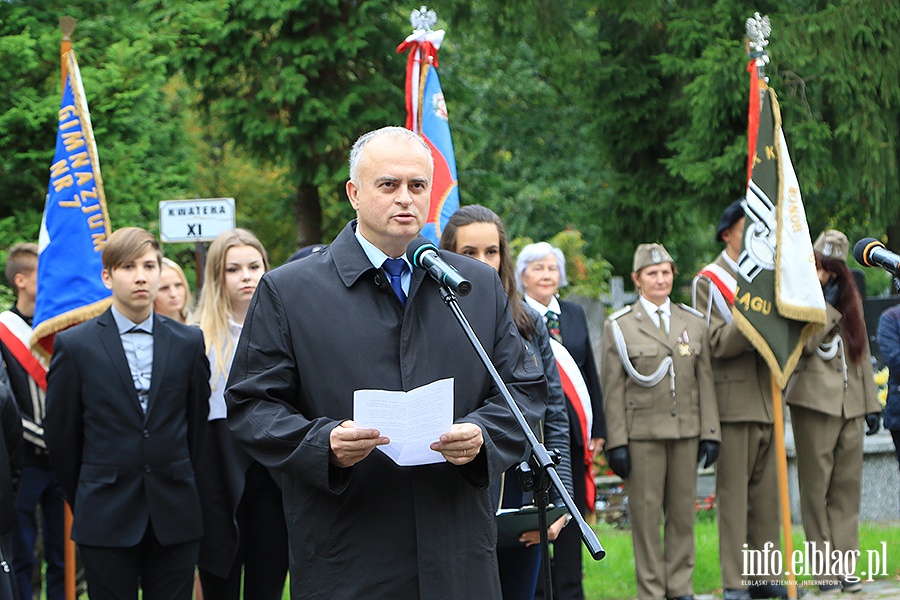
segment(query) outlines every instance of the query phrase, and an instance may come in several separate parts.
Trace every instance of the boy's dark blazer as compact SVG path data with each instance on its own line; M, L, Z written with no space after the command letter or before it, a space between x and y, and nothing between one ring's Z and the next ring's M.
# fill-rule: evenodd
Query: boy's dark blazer
M193 464L207 422L210 372L201 330L155 314L153 324L153 361L147 413L142 412L113 314L110 309L95 318L56 335L48 376L47 409L45 431L52 466L74 511L72 539L81 544L108 547L131 547L142 541L149 522L160 544L171 545L199 539L202 534L201 510Z

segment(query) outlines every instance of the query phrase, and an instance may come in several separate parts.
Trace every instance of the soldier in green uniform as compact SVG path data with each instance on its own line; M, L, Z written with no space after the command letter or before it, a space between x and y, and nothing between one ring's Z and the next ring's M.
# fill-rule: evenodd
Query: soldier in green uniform
M785 392L785 401L790 406L796 449L801 513L806 539L822 552L829 548L844 555L859 551L859 523L863 462L863 435L873 435L879 430L881 409L877 396L861 296L847 263L849 242L845 234L836 230L827 230L818 237L814 246L817 269L827 304L827 324L809 340ZM836 591L857 592L863 589L856 573L834 573L831 579L822 573L810 573L818 580L821 592Z
M661 244L641 244L635 251L632 278L640 295L638 302L611 315L603 332L601 379L607 423L607 460L613 471L625 480L631 519L639 600L693 599L694 532L697 462L709 467L718 458L720 437L718 414L706 324L699 311L670 301L675 269L671 256ZM660 526L664 521L664 545L660 538Z
M775 451L771 372L762 357L733 321L732 312L744 225L743 198L734 201L724 211L717 229L717 241L725 243L725 248L715 261L702 269L693 281L693 306L706 315L722 433L722 452L716 471L716 489L720 560L725 600L749 600L753 598L787 598L785 586L744 573L743 550L763 550L768 542L778 549L780 542L778 484Z

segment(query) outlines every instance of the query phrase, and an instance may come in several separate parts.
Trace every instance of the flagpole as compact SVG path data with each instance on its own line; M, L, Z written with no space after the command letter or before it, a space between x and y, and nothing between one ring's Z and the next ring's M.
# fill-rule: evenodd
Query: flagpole
M64 505L64 591L66 600L76 600L76 551L75 544L71 537L71 533L73 522L73 513L67 500ZM66 55L71 51L71 36L77 24L77 19L70 16L63 16L58 19L62 36L60 52L61 74L61 85L64 93L68 72Z
M785 564L792 565L790 558L793 554L792 525L788 485L788 475L782 401L782 392L774 377L771 377L771 384L773 403L774 432L776 445L776 453L782 526L784 534L784 551L783 556L787 557ZM797 588L796 575L792 570L784 573L787 580L788 599L797 600Z
M791 565L793 553L792 524L790 506L784 423L782 391L774 376L770 374L773 408L774 431L781 520L784 540L783 545L783 556L787 557L785 564ZM765 49L768 44L768 36L772 33L768 16L762 17L757 11L752 18L746 20L747 37L749 41L749 56L755 62L756 72L756 86L751 85L751 89L757 89L759 103L756 107L756 119L753 118L753 98L751 94L750 122L759 122L758 116L768 90L765 66L769 61L769 57ZM797 600L797 589L796 574L791 570L784 572L787 582L787 595L790 600ZM750 139L749 144L751 149L748 170L748 180L752 169L752 161L755 154L756 139ZM755 136L756 132L748 132L748 136Z
M430 149L434 160L434 171L427 218L421 233L436 245L439 241L441 231L449 217L459 208L459 194L456 167L447 109L438 73L438 53L444 38L445 30L436 30L437 14L425 5L411 12L410 19L413 30L397 48L400 53L408 53L405 88L405 95L407 114L406 127L419 134Z
M748 155L747 178L748 184L752 175L754 157L756 156L756 138L758 130L759 116L768 87L767 83L768 79L765 75L765 66L770 60L765 48L768 44L768 36L772 33L768 17L761 17L757 11L754 17L746 20L747 42L747 51L751 61L747 69L749 73L755 68L757 77L751 77L751 91L748 110ZM754 96L759 103L754 103Z
M77 19L70 16L64 16L59 18L59 22L62 36L60 55L61 61L61 79L63 89L68 75L67 62L65 58L66 54L71 50L71 36L77 24Z

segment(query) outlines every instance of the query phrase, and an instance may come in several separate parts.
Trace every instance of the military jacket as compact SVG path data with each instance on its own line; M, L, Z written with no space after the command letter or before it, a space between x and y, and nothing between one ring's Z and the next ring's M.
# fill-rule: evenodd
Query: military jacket
M660 440L699 437L704 440L720 441L719 422L715 388L710 360L708 331L702 315L689 307L672 303L669 332L661 330L639 302L610 316L603 332L601 378L608 433L607 447L613 448L627 444L629 440ZM661 373L652 384L645 379L654 372ZM616 342L616 330L621 331L621 343ZM668 360L671 366L662 366Z
M770 424L774 422L773 411L771 373L764 360L734 322L724 316L710 296L719 290L706 277L697 276L694 281L694 307L706 315L708 323L712 366L714 374L720 422L758 422ZM713 262L734 277L735 273L721 255Z
M835 307L827 304L827 324L806 343L800 360L788 384L785 394L787 405L802 407L845 419L859 417L869 413L881 412L873 377L873 372L868 344L864 348L864 352L858 364L854 364L846 354L840 337L843 321L842 315Z

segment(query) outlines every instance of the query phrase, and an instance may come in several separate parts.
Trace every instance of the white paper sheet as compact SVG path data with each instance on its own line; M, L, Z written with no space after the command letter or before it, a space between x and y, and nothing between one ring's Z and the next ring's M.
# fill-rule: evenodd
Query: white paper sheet
M391 443L377 447L400 466L409 466L431 464L445 461L443 456L429 447L433 443L439 441L440 435L449 431L453 423L453 378L436 381L408 392L379 390L355 390L353 401L353 420L357 428L370 428L379 430L382 436L387 436Z

